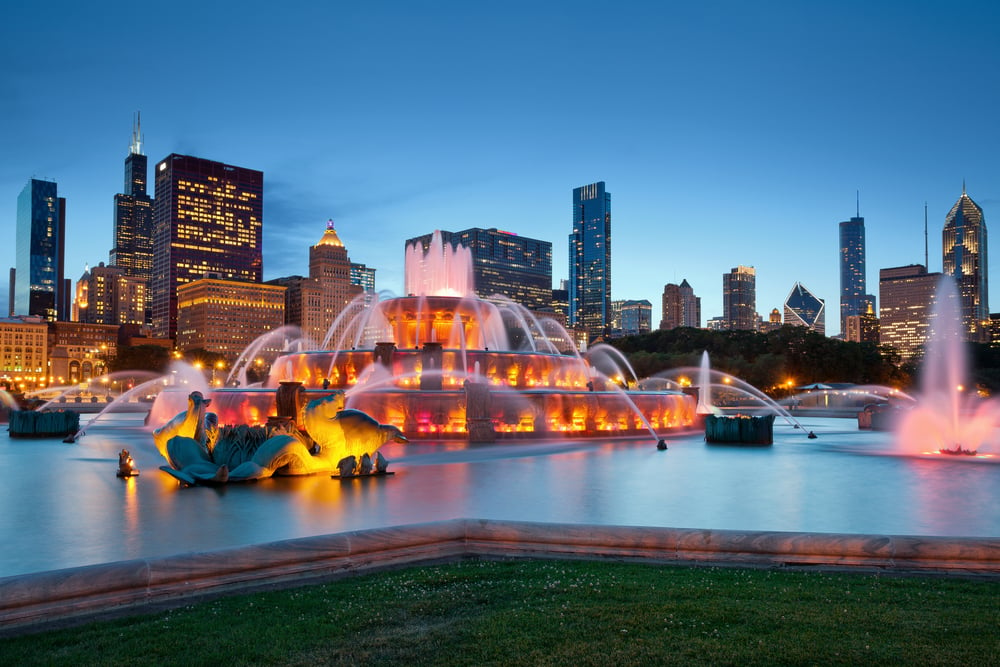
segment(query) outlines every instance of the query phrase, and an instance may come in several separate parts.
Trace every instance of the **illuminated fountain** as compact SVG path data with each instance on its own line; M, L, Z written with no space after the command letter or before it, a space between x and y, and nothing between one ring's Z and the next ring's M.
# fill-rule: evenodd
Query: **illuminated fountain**
M979 451L995 436L1000 408L995 400L982 399L968 384L966 376L967 366L959 296L954 281L945 275L939 283L931 319L931 331L920 373L920 390L915 407L900 412L895 431L897 447L908 454L927 455L943 454L992 457Z
M456 438L481 441L509 438L659 436L670 430L692 427L695 420L695 399L679 391L637 390L637 380L617 350L598 345L587 355L580 355L567 331L553 320L540 317L506 298L480 299L472 290L472 257L468 248L448 246L436 232L426 253L415 244L406 248L406 296L386 298L370 293L358 297L331 325L321 350L285 352L273 361L266 381L259 387L227 387L211 391L212 407L222 424L262 425L275 412L275 390L283 383L301 383L310 399L339 389L345 392L347 407L361 410L382 423L396 426L410 438ZM161 392L151 413L150 424L159 425L185 408L187 392Z

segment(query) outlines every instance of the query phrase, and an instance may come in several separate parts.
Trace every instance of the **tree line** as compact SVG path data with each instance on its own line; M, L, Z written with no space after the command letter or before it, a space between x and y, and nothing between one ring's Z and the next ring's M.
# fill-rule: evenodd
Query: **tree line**
M649 377L670 369L700 365L703 350L708 352L712 368L738 377L767 392L774 393L791 381L797 386L819 383L879 384L905 390L913 389L919 378L919 359L903 362L898 352L893 348L872 343L849 342L827 337L804 327L786 325L766 333L750 331L713 331L685 327L607 341L625 355L640 378ZM967 343L970 382L991 393L1000 389L1000 347Z

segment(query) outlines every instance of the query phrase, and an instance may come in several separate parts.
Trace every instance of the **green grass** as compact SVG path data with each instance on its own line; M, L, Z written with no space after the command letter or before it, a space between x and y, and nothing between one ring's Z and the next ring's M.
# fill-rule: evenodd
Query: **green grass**
M725 665L827 664L987 665L1000 663L1000 581L943 577L907 577L864 574L666 566L626 563L575 561L470 561L456 564L380 572L312 586L218 599L159 613L0 640L0 665L105 665L251 665L379 664L410 665L625 665L696 664Z

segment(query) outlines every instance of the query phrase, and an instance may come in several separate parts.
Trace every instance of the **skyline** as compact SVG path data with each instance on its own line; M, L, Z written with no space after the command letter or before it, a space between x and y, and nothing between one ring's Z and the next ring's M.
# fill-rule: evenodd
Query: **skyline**
M941 235L946 215L966 185L969 196L984 209L987 229L1000 204L996 158L1000 134L991 113L1000 94L992 83L1000 56L992 41L1000 24L1000 10L989 3L842 3L818 7L774 2L764 10L735 3L659 8L626 5L608 13L600 3L509 4L506 14L446 1L422 8L399 2L316 8L291 5L284 13L264 15L265 3L247 3L241 18L227 16L225 5L180 3L169 18L125 3L104 3L101 15L58 1L43 10L26 6L7 8L0 48L3 57L0 156L0 221L13 232L17 196L31 177L54 179L67 203L67 279L107 259L113 245L114 195L121 192L134 112L141 112L145 153L152 165L175 152L264 172L264 279L308 272L308 252L332 217L352 260L376 268L376 287L402 294L404 240L434 231L493 227L553 243L553 286L567 278L572 189L603 180L612 196L612 299L649 299L658 324L663 285L687 280L702 303L702 326L722 312L723 275L739 265L755 267L759 315L779 309L797 281L826 302L828 336L839 332L838 224L854 216L857 191L867 231L867 290L878 297L878 269L924 262L924 203L928 203L929 271L941 271ZM121 58L121 44L138 37L149 46L148 59ZM0 253L3 268L15 266L13 242Z

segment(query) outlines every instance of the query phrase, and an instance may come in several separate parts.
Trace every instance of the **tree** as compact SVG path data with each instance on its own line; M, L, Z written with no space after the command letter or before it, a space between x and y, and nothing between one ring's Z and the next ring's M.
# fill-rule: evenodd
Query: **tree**
M118 348L117 355L109 362L109 367L112 372L133 370L140 371L151 371L157 373L164 373L170 360L170 351L162 346L145 344L134 346L122 346Z

